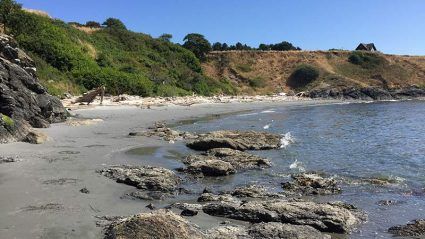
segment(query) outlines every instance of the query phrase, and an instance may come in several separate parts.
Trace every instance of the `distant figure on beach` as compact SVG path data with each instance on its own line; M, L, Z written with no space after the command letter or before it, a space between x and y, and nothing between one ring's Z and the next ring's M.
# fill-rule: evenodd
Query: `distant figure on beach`
M97 88L89 91L85 93L80 97L78 98L73 102L72 102L73 104L78 103L82 103L86 102L88 106L91 102L93 102L95 98L99 95L101 96L100 104L102 104L105 91L105 86L101 86Z

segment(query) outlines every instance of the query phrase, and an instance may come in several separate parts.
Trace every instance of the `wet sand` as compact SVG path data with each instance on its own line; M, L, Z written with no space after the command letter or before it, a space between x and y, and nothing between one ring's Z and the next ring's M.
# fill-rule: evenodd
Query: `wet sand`
M0 156L12 156L18 158L18 162L0 164L0 238L103 238L102 228L96 226L97 216L124 216L149 211L145 206L152 202L123 199L119 197L135 188L116 182L98 174L97 170L109 165L131 164L136 165L142 162L116 157L116 153L137 147L167 147L168 143L157 139L142 137L129 137L128 133L134 131L142 131L158 120L173 123L183 120L191 120L205 116L250 110L297 105L308 105L337 103L339 101L312 101L260 102L216 104L197 104L189 107L181 106L151 107L151 110L133 106L99 106L92 108L70 111L79 118L100 119L89 124L78 126L66 123L56 124L47 129L42 129L49 137L49 141L41 145L33 145L25 143L16 143L0 145ZM214 222L215 218L198 216L196 224L206 225ZM91 192L87 194L79 192L81 188L86 188Z

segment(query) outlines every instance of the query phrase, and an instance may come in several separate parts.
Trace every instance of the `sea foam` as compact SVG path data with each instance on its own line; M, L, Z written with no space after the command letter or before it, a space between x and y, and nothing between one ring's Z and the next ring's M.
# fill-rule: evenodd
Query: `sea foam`
M301 172L305 172L305 168L302 162L300 162L296 159L289 167L291 169L296 169L300 171Z
M284 136L280 139L281 147L281 148L285 148L290 144L294 142L295 142L295 141L290 132L287 132L287 133L283 135Z
M276 111L272 109L268 110L265 110L260 113L264 114L271 113L275 113Z

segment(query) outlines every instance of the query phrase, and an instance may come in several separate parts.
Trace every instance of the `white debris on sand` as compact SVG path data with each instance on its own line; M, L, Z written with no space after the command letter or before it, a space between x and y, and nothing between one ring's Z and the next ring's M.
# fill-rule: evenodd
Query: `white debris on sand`
M136 106L145 108L176 105L188 107L195 104L229 103L239 103L262 102L271 102L294 101L308 101L312 99L293 96L277 95L268 95L246 96L214 96L210 97L200 96L167 97L146 97L127 95L121 95L117 96L105 96L102 105L107 106L121 106L119 105ZM67 99L61 100L65 107L70 108L84 108L92 106L97 106L101 105L99 95L90 105L90 106L71 103L79 96L75 96Z

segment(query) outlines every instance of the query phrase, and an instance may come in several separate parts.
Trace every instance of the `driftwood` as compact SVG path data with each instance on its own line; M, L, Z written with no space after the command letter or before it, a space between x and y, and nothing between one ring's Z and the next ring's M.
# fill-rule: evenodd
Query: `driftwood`
M93 102L95 98L99 95L101 96L101 99L100 104L102 104L105 90L105 88L106 87L102 86L95 89L89 91L85 93L80 97L78 98L73 102L72 102L73 104L78 103L84 103L84 101L88 105L92 102Z

